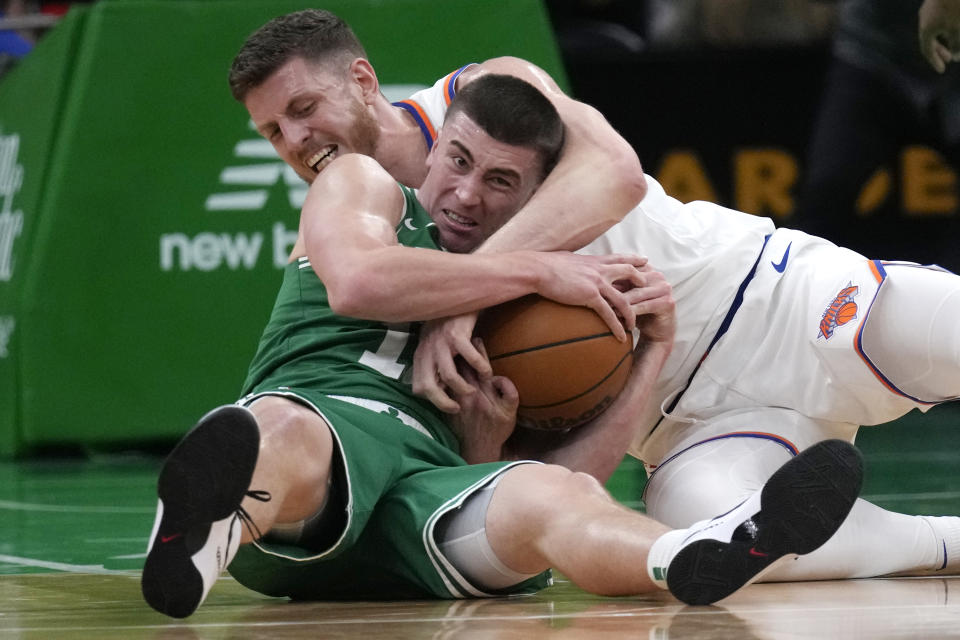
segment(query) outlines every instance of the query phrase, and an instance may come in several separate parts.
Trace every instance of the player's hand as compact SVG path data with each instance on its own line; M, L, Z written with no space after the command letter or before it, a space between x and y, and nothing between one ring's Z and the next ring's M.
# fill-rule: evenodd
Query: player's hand
M478 350L471 338L478 317L478 313L468 313L457 316L429 321L422 326L418 346L415 353L412 385L414 393L427 399L443 412L455 413L461 410L460 405L452 396L467 397L477 389L461 375L455 360L459 355L483 379L492 376L492 369L484 351Z
M648 264L640 269L645 285L626 290L625 294L636 316L636 323L641 342L660 342L672 344L676 330L676 306L671 287L662 274Z
M925 0L918 11L918 33L921 52L934 69L939 73L944 73L947 64L960 60L960 0Z
M451 427L461 444L461 456L470 464L495 461L501 459L504 444L514 430L519 399L518 392L510 380L501 376L479 377L470 367L460 364L460 375L477 390L467 395L453 394L460 407L460 412L449 417ZM474 346L485 355L482 345L477 338Z
M597 256L589 256L563 252L541 253L543 265L546 269L538 287L538 293L546 298L570 305L586 306L594 310L604 321L620 341L627 340L627 332L635 328L635 314L628 299L623 290L631 286L643 286L644 282L640 269L647 263L646 259L638 256L616 254Z

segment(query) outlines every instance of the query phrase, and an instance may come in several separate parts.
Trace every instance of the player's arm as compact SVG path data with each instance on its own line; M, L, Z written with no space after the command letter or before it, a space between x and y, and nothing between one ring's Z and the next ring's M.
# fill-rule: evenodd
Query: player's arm
M453 254L432 250L399 246L395 230L403 214L404 198L393 178L371 158L354 153L337 159L313 181L301 212L301 245L294 249L297 256L305 253L326 287L331 308L341 315L391 322L415 321L466 313L535 292L560 302L591 307L623 334L617 315L629 329L633 326L634 316L627 298L612 284L621 280L639 283L638 267L645 262L634 256L582 256L566 253L514 252L496 255Z
M536 65L516 57L499 57L465 69L457 81L461 87L486 73L510 74L528 81L542 91L556 107L565 125L566 139L560 161L524 208L496 233L491 236L478 251L493 252L521 249L548 250L576 250L586 245L624 217L646 194L646 183L638 157L630 144L616 132L599 111L564 94L549 75Z

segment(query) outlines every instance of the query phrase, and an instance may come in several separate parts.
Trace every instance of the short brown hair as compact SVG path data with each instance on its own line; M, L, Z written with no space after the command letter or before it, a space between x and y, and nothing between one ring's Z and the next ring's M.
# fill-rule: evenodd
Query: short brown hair
M269 21L249 36L234 59L229 74L229 84L234 98L242 102L250 90L260 85L272 74L292 58L301 57L310 62L323 62L338 57L367 58L365 50L348 25L333 13L324 10L308 9L280 16Z
M545 95L530 83L514 76L498 74L485 74L469 83L457 93L444 118L450 118L458 112L462 112L478 125L492 138L502 143L529 148L537 152L542 162L541 178L545 178L557 163L565 141L565 128L557 109Z

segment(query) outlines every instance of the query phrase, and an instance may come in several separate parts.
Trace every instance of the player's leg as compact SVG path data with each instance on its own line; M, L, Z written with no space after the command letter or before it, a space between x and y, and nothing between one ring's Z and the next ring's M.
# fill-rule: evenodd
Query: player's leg
M762 580L771 581L820 580L871 577L896 573L955 572L960 568L960 518L946 517L910 516L885 510L859 498L847 518L834 536L818 549L770 571ZM763 483L777 467L792 457L793 453L779 442L751 437L736 437L707 442L688 449L657 469L648 482L644 496L648 514L671 526L683 527L703 518L716 509L737 504Z
M325 503L332 478L331 471L334 446L330 429L324 419L313 410L293 401L277 396L264 396L249 406L260 427L260 450L258 462L250 484L251 488L268 491L272 498L268 503L247 497L242 505L262 533L266 534L278 523L297 523L315 516ZM242 542L251 542L251 532L245 529Z
M523 465L507 472L494 493L487 514L487 534L490 546L504 565L519 573L528 574L553 566L588 591L606 595L639 593L666 586L680 599L691 604L706 604L730 595L790 554L808 553L825 542L843 522L859 491L862 480L861 457L851 445L837 440L816 444L780 468L762 488L726 514L683 530L668 531L663 525L617 504L592 477L554 466Z
M960 315L960 276L940 271L908 266L886 265L887 276L864 324L861 343L863 352L879 372L895 387L909 396L929 403L960 397Z
M312 515L321 508L326 494L333 443L329 429L319 415L280 397L268 397L256 402L251 410L231 404L210 412L183 438L164 463L158 482L158 510L142 575L142 591L147 602L157 610L177 618L189 615L200 605L223 569L230 563L240 544L267 533L277 521L292 521Z

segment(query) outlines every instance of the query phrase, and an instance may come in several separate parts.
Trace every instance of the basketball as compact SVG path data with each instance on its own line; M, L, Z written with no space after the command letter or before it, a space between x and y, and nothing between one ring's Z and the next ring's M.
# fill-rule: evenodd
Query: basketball
M518 426L548 430L564 430L579 426L600 415L612 402L625 385L632 366L632 341L619 342L604 321L592 310L586 307L563 305L534 294L485 310L478 323L478 334L485 344L494 374L510 379L519 392Z

